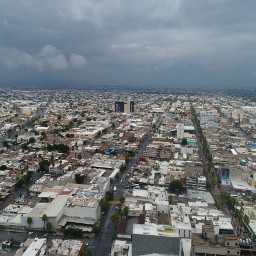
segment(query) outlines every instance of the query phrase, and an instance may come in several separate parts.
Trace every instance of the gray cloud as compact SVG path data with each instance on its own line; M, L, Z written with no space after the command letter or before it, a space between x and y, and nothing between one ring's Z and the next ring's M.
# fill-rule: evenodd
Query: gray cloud
M87 66L88 62L87 61L83 56L76 54L72 53L70 56L70 61L73 68L78 69L83 69Z
M255 32L256 20L254 12L256 5L255 0L248 0L245 5L242 1L236 0L142 0L119 1L113 0L57 0L53 1L23 0L18 4L13 0L1 2L0 15L0 64L2 68L0 74L8 81L8 76L17 77L19 81L26 81L35 70L39 71L50 79L54 76L53 84L64 76L75 83L82 84L139 84L143 85L154 84L168 85L177 83L186 85L205 84L211 80L225 83L230 86L240 83L245 79L253 86L254 82L256 52L255 50L256 36ZM241 75L234 78L230 75L232 72ZM21 74L17 71L26 68L26 73Z
M0 59L3 63L5 67L9 69L26 68L30 68L35 69L39 71L42 71L46 69L51 69L59 71L67 69L70 66L76 69L84 69L87 63L86 59L82 56L77 54L72 53L70 56L70 62L66 57L61 51L52 45L46 45L37 53L33 55L23 51L19 51L15 49L11 49L5 48L6 49L1 49L0 54L1 54Z

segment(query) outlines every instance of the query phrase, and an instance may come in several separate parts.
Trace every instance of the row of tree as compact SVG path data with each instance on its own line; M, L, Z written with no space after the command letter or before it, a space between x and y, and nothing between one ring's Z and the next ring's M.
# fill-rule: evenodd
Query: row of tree
M50 145L52 144L47 144L47 150L50 152L54 151L58 151L60 153L68 153L69 151L69 147L67 145L63 144L56 144Z
M21 177L22 178L17 178L17 182L16 182L15 186L17 189L21 188L24 184L28 184L30 181L32 177L33 173L30 171L26 171L28 172Z
M211 171L213 167L212 156L209 150L208 146L207 141L203 133L203 131L200 125L200 123L197 117L197 114L191 102L191 111L198 134L201 144L203 147L203 153L207 160L207 170L203 171L206 173L204 174L210 173L212 181L212 185L216 185L217 183L216 178L216 174L213 170L211 173Z
M45 223L46 225L46 227L49 231L52 227L52 223L50 222L48 222L46 223L47 219L48 221L48 217L45 213L41 218L44 223L44 230L45 228ZM27 217L27 223L29 226L30 227L33 221L32 217Z

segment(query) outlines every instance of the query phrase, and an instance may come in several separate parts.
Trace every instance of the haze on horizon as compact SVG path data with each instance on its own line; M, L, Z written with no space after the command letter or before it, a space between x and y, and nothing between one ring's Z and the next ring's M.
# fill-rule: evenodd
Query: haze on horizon
M0 33L1 37L0 46L0 85L45 85L54 87L56 85L121 85L177 87L181 86L228 87L254 87L256 76L256 31L255 0L242 1L236 0L142 0L138 1L96 0L58 0L52 1L26 0L18 1L10 0L0 2Z

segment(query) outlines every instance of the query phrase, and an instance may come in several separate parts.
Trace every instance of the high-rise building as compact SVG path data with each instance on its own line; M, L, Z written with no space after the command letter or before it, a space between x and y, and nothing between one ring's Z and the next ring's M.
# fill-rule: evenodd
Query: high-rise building
M126 102L122 101L116 101L115 104L115 112L127 113L131 113L134 112L135 106L134 108L135 104L134 101L130 101L130 96Z
M124 102L118 101L116 101L115 104L115 112L122 112L123 114L124 110Z

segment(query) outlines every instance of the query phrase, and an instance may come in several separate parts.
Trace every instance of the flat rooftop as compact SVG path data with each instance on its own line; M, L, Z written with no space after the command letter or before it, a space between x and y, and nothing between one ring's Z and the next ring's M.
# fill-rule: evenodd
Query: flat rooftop
M179 237L178 230L168 225L164 225L148 224L134 224L133 227L133 234L149 235L156 236L175 237Z

